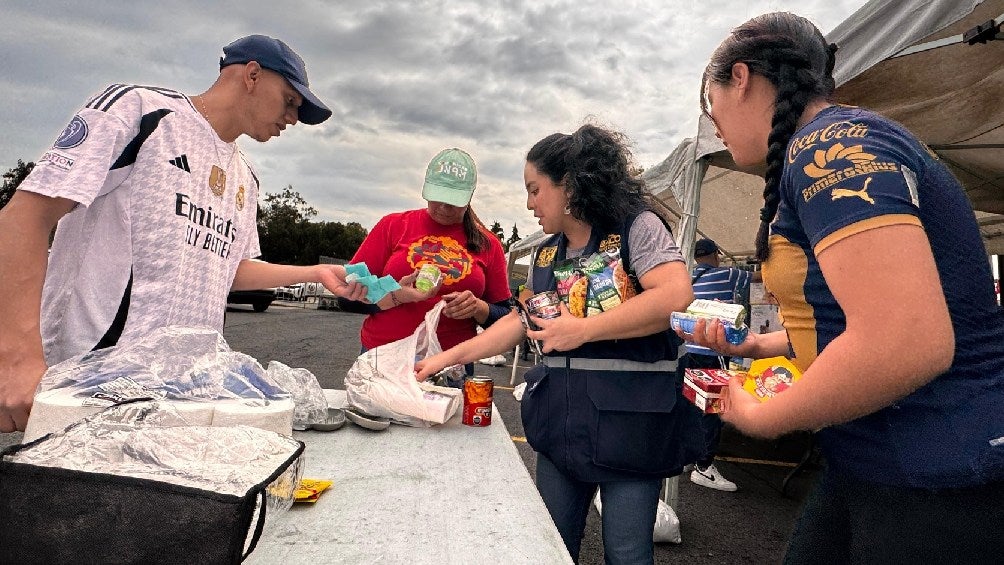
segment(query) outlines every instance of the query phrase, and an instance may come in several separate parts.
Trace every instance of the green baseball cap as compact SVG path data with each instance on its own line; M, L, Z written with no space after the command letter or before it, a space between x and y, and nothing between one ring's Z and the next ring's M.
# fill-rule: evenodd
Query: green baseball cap
M426 201L441 202L459 207L467 206L470 202L477 183L477 170L473 159L468 153L456 148L450 148L442 151L433 158L427 169L422 196Z

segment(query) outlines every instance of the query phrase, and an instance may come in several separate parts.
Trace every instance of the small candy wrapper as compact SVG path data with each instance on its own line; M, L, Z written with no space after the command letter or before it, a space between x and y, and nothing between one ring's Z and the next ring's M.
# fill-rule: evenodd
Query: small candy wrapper
M379 278L369 272L367 265L363 263L357 264L349 264L345 265L346 273L346 282L358 282L367 287L367 292L366 299L371 303L375 304L390 292L400 289L401 287L394 278L388 275Z
M294 493L294 497L295 502L307 502L312 503L317 501L323 491L332 486L333 482L329 480L302 478L299 483Z

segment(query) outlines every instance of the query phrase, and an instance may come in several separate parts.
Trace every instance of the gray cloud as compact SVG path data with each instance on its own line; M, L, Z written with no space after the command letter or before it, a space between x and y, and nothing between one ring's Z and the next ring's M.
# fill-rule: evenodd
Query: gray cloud
M522 174L524 152L537 140L555 131L570 132L588 119L619 129L629 137L637 164L655 165L696 128L699 77L708 56L729 29L758 13L786 8L808 16L826 32L852 13L865 0L760 0L738 4L723 0L663 2L634 0L614 4L590 0L539 2L517 0L477 1L316 1L285 5L262 1L205 3L192 0L161 0L154 10L149 4L55 2L13 3L4 7L5 32L0 37L0 89L6 102L0 109L0 168L7 169L19 159L36 160L86 99L112 82L162 85L195 94L211 85L222 45L247 33L264 33L285 39L305 58L313 89L334 111L333 118L318 127L294 127L266 145L246 140L241 145L256 165L265 192L276 192L291 184L319 211L319 220L356 221L368 228L384 213L425 205L420 196L422 176L428 160L443 147L460 146L473 153L479 165L480 183L473 204L485 222L499 221L508 231L515 222L524 236L537 228L524 208Z

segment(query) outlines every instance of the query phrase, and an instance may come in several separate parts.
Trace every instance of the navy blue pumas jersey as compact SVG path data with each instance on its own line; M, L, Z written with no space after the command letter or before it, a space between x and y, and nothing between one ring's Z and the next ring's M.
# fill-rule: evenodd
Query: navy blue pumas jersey
M929 238L955 331L956 355L950 370L892 406L851 422L822 430L819 435L830 464L863 479L900 486L934 487L975 485L1004 479L1004 317L997 306L988 262L972 209L958 181L927 147L897 123L860 108L835 106L825 109L793 136L789 145L777 217L771 227L770 257L763 267L764 282L777 299L798 367L804 371L827 345L845 329L845 317L822 276L815 256L839 240L870 229L895 224L921 225ZM926 336L917 334L917 348L924 347ZM861 284L868 284L868 272L861 272Z

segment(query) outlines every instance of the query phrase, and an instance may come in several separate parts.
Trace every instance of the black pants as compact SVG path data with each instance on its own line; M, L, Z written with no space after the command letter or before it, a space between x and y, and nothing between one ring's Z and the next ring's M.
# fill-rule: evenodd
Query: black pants
M704 440L705 450L703 456L695 463L702 471L712 464L717 453L722 430L724 425L719 415L714 413L702 415L702 426L704 433ZM703 368L722 369L720 357L687 353L681 359L679 365L682 369L691 368Z
M821 565L836 564L1001 563L1004 558L1004 540L1000 528L1004 511L1004 481L971 488L934 490L887 486L852 478L826 469L807 500L790 541L784 563Z

